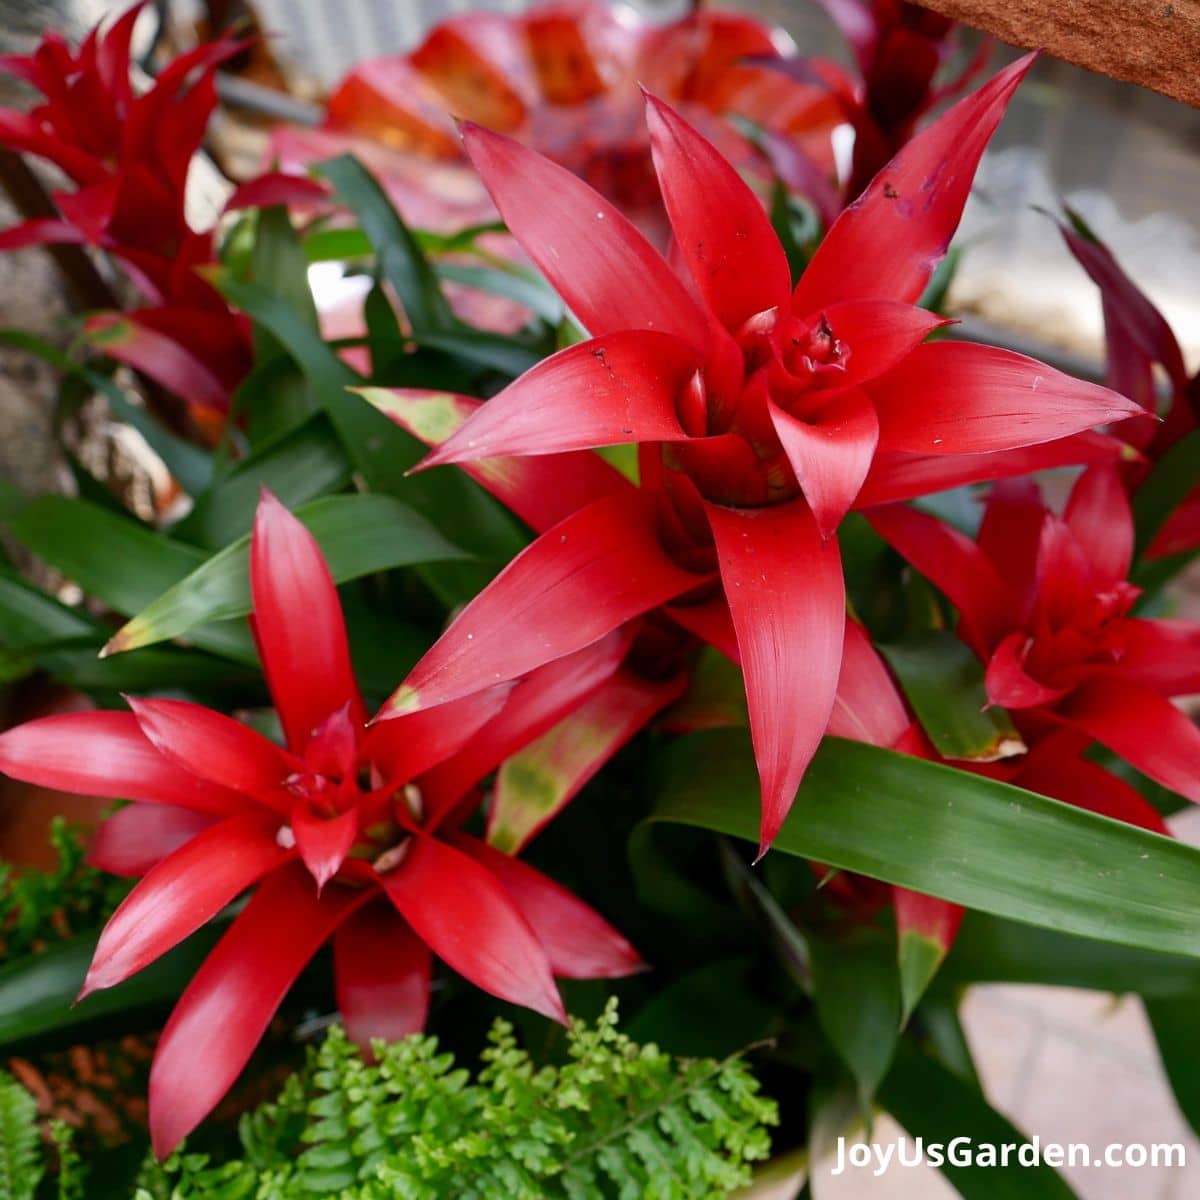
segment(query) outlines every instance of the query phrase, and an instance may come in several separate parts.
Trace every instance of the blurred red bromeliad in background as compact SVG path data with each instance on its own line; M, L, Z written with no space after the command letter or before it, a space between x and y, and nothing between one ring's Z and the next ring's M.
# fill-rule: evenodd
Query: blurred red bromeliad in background
M835 65L813 59L804 79L794 79L765 65L794 49L786 35L744 15L700 9L666 25L649 22L623 5L583 2L550 4L518 16L478 11L441 22L415 51L359 63L331 94L320 130L279 130L272 150L284 163L303 163L331 155L353 136L390 188L396 204L411 222L427 209L428 165L414 171L412 156L451 164L462 160L455 119L463 119L515 137L579 175L659 241L669 235L652 166L638 83L678 106L739 168L767 167L731 117L737 117L794 142L824 176L833 174L832 130L846 119L830 84L848 87ZM447 208L462 208L475 180L441 175Z
M1155 464L1174 449L1176 454L1195 453L1179 443L1200 429L1200 371L1189 377L1179 343L1163 316L1122 269L1112 254L1074 212L1068 212L1071 224L1061 229L1068 246L1101 291L1108 353L1107 373L1109 386L1138 401L1148 412L1159 413L1160 407L1155 369L1161 368L1169 389L1162 423L1135 422L1121 431L1143 456L1122 466L1122 477L1128 490L1135 496ZM1173 508L1143 553L1147 560L1200 549L1200 488L1195 488Z
M1200 691L1200 622L1132 616L1140 591L1127 580L1134 544L1133 516L1115 466L1093 466L1079 478L1061 518L1045 507L1034 482L1007 482L994 486L976 542L931 516L903 506L888 506L868 514L877 531L950 599L959 612L958 634L986 665L987 697L1012 713L1027 741L1055 729L1083 748L1096 740L1157 782L1200 803L1200 731L1168 698Z
M0 146L44 159L66 175L75 188L52 194L59 216L31 219L0 233L0 250L55 243L76 243L103 249L120 263L141 295L143 305L123 315L105 312L91 317L86 328L105 353L136 368L186 401L200 421L211 426L228 407L230 394L251 366L250 322L231 309L198 269L216 263L212 232L194 230L185 214L185 180L217 102L214 69L243 47L229 36L200 46L168 63L144 94L135 94L130 51L131 38L144 1L125 12L106 32L97 26L74 54L57 33L49 32L32 55L0 57L0 69L36 87L46 99L31 111L0 110Z
M464 611L392 700L398 711L444 704L573 652L662 604L725 596L735 630L763 790L762 847L774 838L828 721L841 656L845 590L835 533L847 510L973 481L1113 455L1120 443L1080 431L1142 411L1131 401L1008 351L964 343L922 343L943 319L914 306L957 225L980 155L1031 59L1009 67L916 138L836 222L793 290L786 258L759 202L726 160L665 103L646 100L652 149L683 272L677 273L611 204L563 169L511 139L468 125L466 145L511 231L593 337L538 365L483 406L425 461L425 466L639 443L640 487L635 494L599 499L550 529Z
M151 1127L156 1153L167 1154L219 1101L242 1069L288 989L323 943L333 941L338 1006L352 1037L364 1046L372 1037L396 1038L423 1027L429 1000L431 955L495 996L565 1020L554 977L593 978L627 975L643 966L630 945L595 912L540 873L461 831L478 801L473 765L458 763L454 792L443 782L426 793L423 780L495 726L529 728L529 708L545 710L564 673L485 691L444 709L370 723L352 672L337 593L315 540L277 500L263 495L250 546L253 627L287 746L282 747L233 719L193 703L163 699L129 700L132 712L96 712L44 718L0 734L0 770L16 778L64 790L133 799L103 824L89 853L92 864L120 875L145 876L114 914L100 939L82 994L117 984L172 948L250 887L253 895L182 995L158 1045L150 1081Z

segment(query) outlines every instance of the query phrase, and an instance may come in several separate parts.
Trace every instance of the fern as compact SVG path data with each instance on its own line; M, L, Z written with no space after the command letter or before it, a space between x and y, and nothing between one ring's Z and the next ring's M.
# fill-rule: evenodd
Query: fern
M300 1200L310 1197L350 1200L532 1200L553 1196L570 1200L683 1200L723 1196L749 1181L751 1164L770 1150L766 1127L776 1121L775 1105L764 1098L744 1061L675 1061L652 1046L639 1046L618 1032L614 1001L595 1025L572 1024L565 1065L537 1067L516 1042L511 1025L497 1020L475 1081L427 1036L375 1047L377 1062L368 1066L336 1026L320 1048L311 1051L306 1072L290 1080L277 1100L242 1119L243 1158L217 1165L204 1155L176 1154L162 1169L150 1164L143 1175L138 1200Z
M34 1098L7 1073L0 1072L0 1200L32 1200L44 1172L37 1121L37 1108Z

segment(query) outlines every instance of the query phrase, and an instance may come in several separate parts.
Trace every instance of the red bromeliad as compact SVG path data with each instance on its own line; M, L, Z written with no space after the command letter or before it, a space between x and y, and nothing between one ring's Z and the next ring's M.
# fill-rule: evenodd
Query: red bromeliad
M1115 258L1074 213L1068 213L1072 224L1061 229L1067 245L1101 291L1108 353L1107 373L1109 385L1155 414L1160 410L1154 368L1160 367L1171 390L1161 425L1141 421L1125 428L1126 435L1145 458L1124 465L1122 475L1131 493L1142 486L1153 464L1200 427L1200 371L1189 377L1179 343L1164 317L1125 272ZM1157 558L1200 549L1200 487L1195 488L1174 510L1145 550L1146 558Z
M876 530L952 601L959 613L958 633L985 664L989 700L1012 711L1022 732L1037 735L1048 729L1070 730L1080 749L1096 740L1160 783L1200 803L1200 731L1167 697L1200 691L1200 623L1147 619L1130 615L1140 591L1126 580L1132 556L1134 529L1130 508L1115 466L1096 466L1081 476L1061 517L1045 508L1034 483L1007 483L995 487L976 541L911 507L889 506L868 514Z
M44 786L134 800L103 824L89 857L101 869L143 878L109 921L98 944L82 994L119 983L173 947L250 887L253 895L180 998L158 1045L150 1081L151 1129L156 1152L166 1154L214 1107L240 1072L292 983L323 943L332 938L338 1005L355 1041L398 1037L423 1027L429 999L432 954L494 996L565 1019L553 977L616 977L641 969L637 953L599 915L543 875L461 831L478 798L470 788L495 762L477 759L426 792L425 781L497 725L532 730L533 715L615 669L601 648L570 678L537 676L516 688L492 688L445 709L370 723L353 675L337 592L314 538L273 497L263 495L250 546L254 630L287 745L281 747L239 722L190 702L131 698L132 712L97 712L45 718L0 734L0 771Z
M52 32L31 55L0 57L0 69L29 83L46 99L29 113L0 109L0 146L44 159L63 171L75 187L52 196L59 216L28 220L0 233L0 249L71 242L103 249L119 261L145 299L144 306L125 314L96 314L86 328L107 354L133 366L185 400L201 415L226 410L230 394L250 367L252 352L249 321L233 311L197 269L215 263L212 233L194 230L185 215L185 188L189 167L217 101L214 77L216 67L243 47L230 37L202 45L165 66L146 93L135 95L131 75L130 41L145 0L126 11L106 32L96 27L75 53Z
M397 711L429 707L469 695L485 680L498 684L582 648L635 617L668 603L681 615L696 603L703 618L689 626L706 638L723 589L743 666L763 793L762 846L775 835L829 718L841 658L844 588L835 532L847 509L1046 465L1112 455L1115 441L1096 439L1039 447L1140 411L1132 402L1014 353L963 343L921 343L943 320L914 305L957 224L978 159L1031 59L1003 72L914 140L836 222L794 290L783 251L754 195L717 151L664 103L647 98L652 151L683 270L677 274L614 207L566 171L510 139L473 126L465 130L467 146L510 229L594 338L542 362L481 408L425 461L426 466L640 443L640 488L604 496L568 515L515 560L461 615L392 700Z

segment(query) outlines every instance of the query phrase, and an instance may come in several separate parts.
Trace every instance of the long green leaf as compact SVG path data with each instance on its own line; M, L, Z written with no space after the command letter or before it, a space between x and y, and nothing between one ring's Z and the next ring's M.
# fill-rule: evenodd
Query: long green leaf
M1168 518L1200 483L1200 430L1194 430L1179 441L1157 462L1134 496L1132 504L1135 523L1137 556L1141 556L1161 529Z
M1200 1132L1200 1037L1197 1033L1196 1014L1200 999L1200 989L1187 996L1145 998L1143 1003L1153 1031L1161 1059L1180 1110L1194 1131Z
M1074 1200L1075 1193L1052 1167L1045 1164L1020 1166L1016 1150L1029 1140L1005 1118L993 1109L978 1091L933 1060L905 1044L879 1093L882 1106L915 1138L921 1138L927 1149L936 1143L947 1152L955 1139L970 1139L970 1149L976 1157L986 1147L996 1147L997 1161L994 1165L958 1165L950 1160L968 1148L960 1143L955 1156L948 1154L939 1169L965 1200ZM1000 1147L1013 1146L1008 1168L999 1163Z
M828 737L811 765L793 807L775 843L775 853L794 854L1027 923L1150 950L1200 957L1200 850L993 780L875 747ZM750 745L744 732L723 730L680 738L662 757L662 786L652 819L698 826L753 841L758 837L759 789Z
M42 592L8 568L0 567L0 644L10 647L30 647L60 639L82 637L98 633L101 627L83 613L70 608Z
M468 557L415 512L388 496L368 494L325 497L298 508L296 514L318 540L335 581L341 583L371 573L419 563L460 560ZM202 564L122 627L106 647L106 654L132 650L183 635L209 622L243 616L252 611L248 575L249 539L248 534Z
M943 758L989 761L1023 751L1024 745L1006 710L988 705L982 666L961 639L946 630L926 630L880 647L928 736Z

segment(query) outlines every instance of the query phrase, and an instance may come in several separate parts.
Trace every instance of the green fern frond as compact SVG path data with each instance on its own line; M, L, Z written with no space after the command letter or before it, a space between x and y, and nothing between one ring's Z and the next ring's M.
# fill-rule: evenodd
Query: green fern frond
M32 1200L44 1172L37 1121L37 1107L33 1097L7 1073L0 1072L0 1200Z

